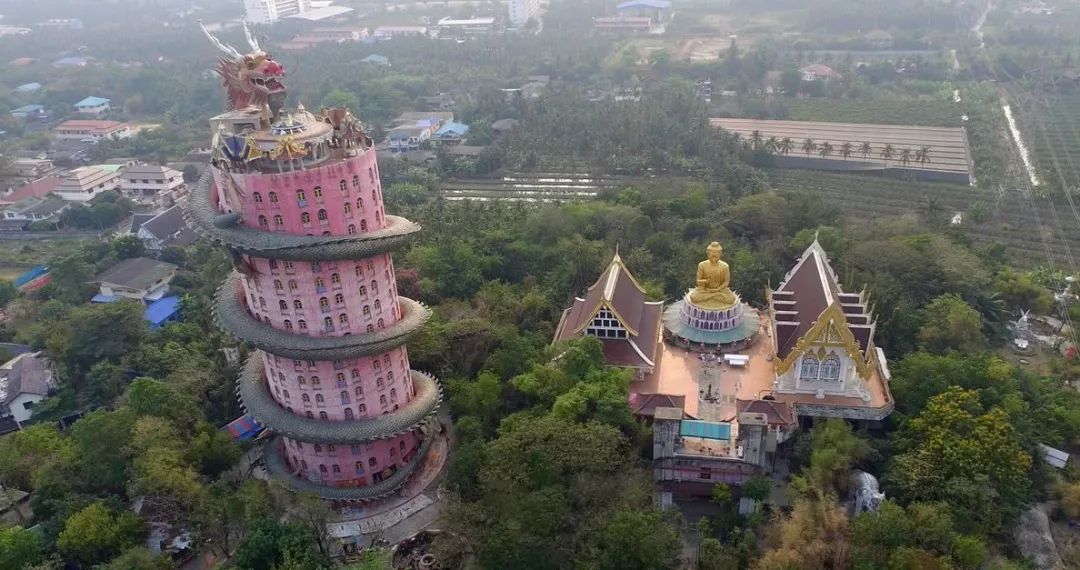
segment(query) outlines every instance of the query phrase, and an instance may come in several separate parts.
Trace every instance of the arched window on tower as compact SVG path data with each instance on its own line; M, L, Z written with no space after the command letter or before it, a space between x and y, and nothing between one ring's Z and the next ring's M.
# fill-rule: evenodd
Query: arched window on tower
M260 192L254 192L253 195L253 201L256 203L263 203L263 198Z
M258 225L261 227L268 227L268 220L266 216L264 215L259 215L258 218Z
M283 217L280 215L275 215L274 218L274 222L275 226L283 226L284 222L283 221Z
M369 305L364 305L362 309L362 315L366 317L370 317L371 312L370 307Z
M345 408L344 411L344 416L346 420L350 420L354 419L354 414L352 408Z
M339 293L334 295L334 303L339 305L344 303L344 298L343 294Z
M363 199L361 198L357 198L356 203L356 207L358 211L363 211L364 207Z
M259 301L260 309L265 310L266 308L266 301L264 297L259 297Z
M326 210L325 209L321 209L317 211L317 216L320 221L328 221L328 215Z
M276 290L280 290L284 287L282 287L282 282L279 280L274 279L274 286Z
M285 311L289 310L288 309L288 303L284 300L279 300L279 306L280 310Z
M839 358L834 353L823 360L820 367L821 379L825 381L838 381L840 377L840 373L841 363Z
M324 317L324 330L331 333L334 329L333 319L330 317Z
M298 285L296 280L289 280L288 285L290 290L294 290L293 291L298 289Z
M368 324L365 331L369 333L374 332L374 326L370 324Z
M297 322L298 329L302 331L306 331L307 329L307 324L305 320L301 319Z
M286 319L284 322L284 325L285 329L290 331L293 330L293 324L290 320Z
M352 211L352 207L351 203L347 202L343 205L343 210L345 214L349 215Z
M360 179L358 175L354 175L352 178L352 185L355 187L359 187L360 183Z
M303 212L301 215L301 219L302 223L306 225L310 225L311 221L311 217L309 212Z
M800 368L800 380L817 380L819 375L819 360L814 356L806 353L802 358Z
M372 280L370 283L371 293L377 295L379 291L378 289L378 285L376 280Z
M329 420L328 415L326 411L320 411L319 414L319 419L322 420Z
M375 214L375 219L376 223L382 222L381 221L381 215L379 211L376 211Z
M370 167L369 167L368 171L370 183L374 184L375 182L375 178L374 169Z
M373 188L371 192L371 198L373 202L373 203L377 203L377 193L376 189Z
M329 309L329 302L328 298L324 297L319 298L319 303L320 309Z
M340 394L341 404L344 405L348 405L350 402L350 397L348 392L346 391L341 391Z
M360 223L360 231L365 232L367 231L367 221L361 218Z
M341 281L340 274L334 272L331 276L331 282L333 286L337 287L341 285Z
M390 400L393 404L394 403L396 402L397 392L396 394L396 389L391 389L389 395L390 393Z
M323 197L323 192L321 186L316 186L313 190L313 194L314 198L318 201L321 201Z
M348 315L345 313L341 313L339 316L339 323L342 325L347 325L348 323Z
M383 318L379 318L377 322L377 326L379 329L383 329L385 325L384 323L384 319Z
M315 397L316 405L320 407L324 406L325 404L325 399L321 393L317 393Z
M345 194L348 190L348 186L346 180L342 179L339 183L339 190Z
M347 227L347 234L352 235L356 234L357 233L357 229L355 224L349 224Z
M301 206L307 205L306 204L306 193L302 190L297 190L296 194L298 202L299 202Z
M269 192L268 196L270 204L271 203L278 203L278 196L276 192Z
M380 395L379 399L380 401L380 405L382 406L386 406L387 404L387 400L385 395Z
M298 299L293 301L293 305L295 310L301 310L303 309L303 305L301 300Z
M376 313L381 313L381 301L377 299L374 302L374 309Z
M367 294L367 289L366 287L361 285L359 288L359 294L361 298L366 298Z
M305 393L301 396L303 404L306 405L310 405L310 403L311 399L309 394Z

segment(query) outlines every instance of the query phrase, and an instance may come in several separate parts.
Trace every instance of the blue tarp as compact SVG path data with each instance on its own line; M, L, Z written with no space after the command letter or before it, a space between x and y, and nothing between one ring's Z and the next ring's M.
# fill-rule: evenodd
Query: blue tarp
M145 311L144 318L155 328L160 326L166 322L175 318L178 314L180 310L180 297L176 296L168 296L155 301L148 305Z
M15 279L14 283L16 287L20 287L48 272L49 268L44 265L39 265L22 274Z
M730 424L726 423L701 421L699 420L681 420L680 435L686 437L694 437L718 440L730 440L731 430Z
M229 423L225 428L233 439L240 441L251 439L259 435L265 428L256 420L250 416L244 415Z

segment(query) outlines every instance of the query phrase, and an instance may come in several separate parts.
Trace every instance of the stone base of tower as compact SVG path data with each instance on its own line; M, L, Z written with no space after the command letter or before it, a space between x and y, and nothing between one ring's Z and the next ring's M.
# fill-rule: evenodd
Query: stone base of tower
M702 309L691 304L687 298L668 305L663 314L664 339L670 344L695 352L735 352L751 346L757 340L761 319L757 311L742 301L728 309L713 311Z

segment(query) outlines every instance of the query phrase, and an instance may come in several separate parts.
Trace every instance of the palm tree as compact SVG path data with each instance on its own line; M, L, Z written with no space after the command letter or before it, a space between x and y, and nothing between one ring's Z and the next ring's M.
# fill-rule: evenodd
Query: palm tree
M846 159L850 157L852 153L853 148L853 144L850 142L844 142L840 148L840 153L842 158Z
M865 161L872 153L872 145L868 142L863 142L860 146L860 151Z
M794 148L794 144L791 138L787 137L783 137L778 144L778 149L782 154L787 155Z
M900 159L903 165L908 165L912 158L912 150L909 148L903 148L900 153Z
M930 146L923 146L916 150L914 156L914 160L925 166L926 162L931 162L929 155L930 151Z
M886 145L881 149L880 154L881 158L884 159L885 163L888 164L888 162L895 154L895 148L891 143Z
M834 149L833 145L829 141L825 141L819 148L818 152L822 158L826 158L831 155Z
M763 140L762 133L758 130L754 130L751 135L750 142L752 149L756 151L761 149L761 147Z
M779 142L776 136L770 136L765 142L764 144L766 152L774 153L778 150L778 146Z
M808 155L812 154L816 150L817 146L815 142L811 138L806 138L802 143L800 147L803 152Z

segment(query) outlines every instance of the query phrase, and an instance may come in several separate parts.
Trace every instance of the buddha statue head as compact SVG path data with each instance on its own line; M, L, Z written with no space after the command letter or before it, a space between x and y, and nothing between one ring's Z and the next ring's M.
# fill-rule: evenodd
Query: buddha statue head
M719 242L713 241L707 247L707 257L709 261L715 262L719 261L722 257L723 253L723 249Z

